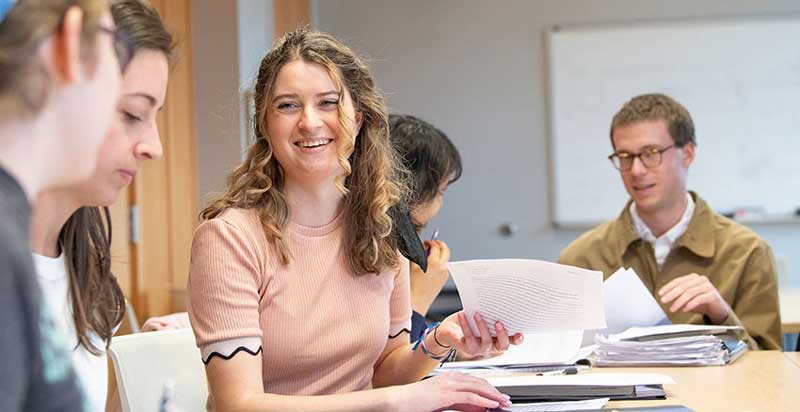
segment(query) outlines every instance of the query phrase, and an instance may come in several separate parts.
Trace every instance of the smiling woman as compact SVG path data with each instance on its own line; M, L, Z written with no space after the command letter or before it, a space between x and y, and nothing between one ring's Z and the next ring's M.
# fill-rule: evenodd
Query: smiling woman
M293 152L290 141L292 110L297 121L294 135L298 140L309 138L309 127L312 133L320 132L319 121L324 112L335 116L335 128L326 114L327 123L322 122L328 134L324 139L335 139L336 160L341 168L333 179L341 195L354 191L342 211L349 221L365 223L362 230L347 230L344 240L353 253L348 254L349 263L358 274L378 272L383 265L393 266L398 262L393 242L389 235L392 222L385 211L404 194L404 186L400 183L401 169L387 136L387 117L383 100L365 66L343 45L331 37L320 33L298 31L286 36L283 42L263 59L255 89L257 140L248 149L246 161L228 177L228 192L211 203L200 215L205 219L214 218L230 207L259 208L259 215L268 239L273 243L282 263L288 263L290 255L282 232L289 222L289 207L284 191L287 177L286 168L298 166L297 162L283 165L277 157L279 150L288 160L295 159L302 151ZM296 75L308 80L314 76L313 87L303 85ZM300 91L305 93L303 106L298 100ZM276 79L280 75L285 82L278 85ZM308 105L316 107L309 114ZM317 101L310 100L312 93ZM273 90L280 87L285 91Z
M255 92L257 136L244 161L229 177L227 192L201 213L204 220L194 235L188 290L191 323L206 366L212 408L217 410L284 411L432 411L461 403L490 408L508 404L508 398L481 379L450 373L419 382L453 346L469 352L478 347L507 349L510 338L502 327L493 342L485 323L479 322L481 338L466 333L455 318L433 329L413 349L406 334L410 328L409 263L398 255L388 211L405 194L404 173L389 139L386 107L368 69L350 49L328 34L302 30L286 34L262 60Z
M346 140L349 132L339 138L339 101L342 100L343 116L346 122L344 130L356 132L361 122L362 114L354 112L352 100L346 89L340 94L326 70L317 65L297 60L285 65L276 79L275 96L270 101L267 123L268 133L275 158L286 174L286 187L291 188L295 184L304 185L316 179L328 180L332 183L343 173L337 148L339 142L333 144L337 139ZM329 222L334 216L327 216ZM298 181L289 183L289 179Z

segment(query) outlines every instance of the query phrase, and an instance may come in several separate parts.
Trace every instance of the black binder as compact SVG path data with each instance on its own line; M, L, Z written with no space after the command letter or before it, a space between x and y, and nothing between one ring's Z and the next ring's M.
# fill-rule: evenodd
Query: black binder
M605 386L569 385L549 385L543 386L531 385L500 387L496 388L501 392L510 396L513 403L573 401L601 398L609 398L613 400L652 400L667 399L662 385L657 385L639 385Z

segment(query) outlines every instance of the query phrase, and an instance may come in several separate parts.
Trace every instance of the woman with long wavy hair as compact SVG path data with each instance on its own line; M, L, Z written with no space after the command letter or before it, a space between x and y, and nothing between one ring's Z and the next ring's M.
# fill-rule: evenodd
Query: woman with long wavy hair
M508 398L483 380L460 374L445 374L420 382L453 348L470 353L505 349L521 337L509 335L501 324L494 325L497 338L491 338L488 326L478 318L479 336L473 335L462 313L428 329L413 346L408 343L410 316L408 261L398 255L388 210L405 195L404 172L389 141L386 106L367 67L350 49L328 34L300 29L284 36L262 60L255 88L256 138L243 162L229 177L227 191L201 212L202 222L193 239L189 281L189 316L207 371L210 391L209 409L220 411L430 411L448 407L492 408L508 404Z
M0 308L0 411L85 411L82 389L76 383L63 337L53 326L52 312L42 300L30 256L29 239L31 205L42 190L87 179L96 163L98 149L109 126L120 82L120 70L125 68L127 55L114 56L116 33L106 0L2 0L0 4L0 217Z
M92 176L79 182L45 191L39 196L32 218L31 244L38 277L45 299L54 311L57 326L64 332L71 350L72 363L86 391L91 411L99 412L106 409L108 374L106 350L124 314L125 299L115 277L111 272L111 225L108 208L131 182L143 162L161 157L162 151L155 116L164 103L168 78L168 64L173 52L173 38L165 29L157 11L141 0L112 0L111 5L112 16L117 27L126 38L133 56L122 79L121 89L112 126L101 146L96 168Z

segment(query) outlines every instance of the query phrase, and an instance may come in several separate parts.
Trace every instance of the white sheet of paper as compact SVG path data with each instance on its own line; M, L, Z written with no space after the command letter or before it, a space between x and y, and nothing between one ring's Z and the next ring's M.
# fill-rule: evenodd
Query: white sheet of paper
M566 411L589 410L594 410L603 408L610 398L601 398L597 399L578 401L549 402L524 404L514 404L512 407L499 410L497 412L528 412L551 411Z
M514 259L476 260L449 263L450 272L457 287L464 310L474 333L479 334L472 315L478 311L487 323L491 334L495 335L493 326L496 321L502 321L511 335L517 332L532 333L605 328L606 324L603 307L602 273L560 264L535 260Z
M584 337L584 345L594 343L596 334L610 335L619 333L636 326L649 326L665 324L670 322L664 311L633 269L620 268L603 282L604 306L607 325L607 329L595 330L587 330Z
M565 385L588 386L619 386L669 384L673 384L676 382L669 376L664 374L642 373L580 373L575 375L538 376L532 375L505 376L489 377L485 379L494 386L499 388L513 386L544 386Z
M512 345L504 354L491 358L473 361L466 361L448 362L442 365L441 368L452 369L488 366L497 366L527 364L565 364L571 364L578 360L581 346L582 331L565 331L552 333L526 334L522 344L516 346Z

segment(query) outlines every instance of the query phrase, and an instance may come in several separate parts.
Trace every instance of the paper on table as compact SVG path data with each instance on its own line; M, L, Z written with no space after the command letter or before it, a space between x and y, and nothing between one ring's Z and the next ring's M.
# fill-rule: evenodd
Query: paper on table
M646 327L633 327L628 329L621 333L609 336L608 340L612 342L639 338L647 336L652 336L691 333L700 334L714 334L723 333L727 331L739 330L743 329L739 326L705 325L683 324L673 324L669 325L665 325Z
M514 404L512 407L503 409L496 409L495 412L528 412L551 411L567 411L590 410L594 410L601 409L611 398L600 398L581 401L547 402L523 404Z
M475 311L479 312L490 327L490 333L494 334L493 324L501 320L510 333L531 333L589 329L601 329L606 327L603 305L602 282L602 273L565 265L535 260L511 259L475 260L449 263L449 268L460 295L463 308L474 333L478 334L473 317Z
M504 354L491 358L473 361L461 361L444 363L440 368L447 369L472 368L486 366L496 366L530 364L544 364L553 365L562 364L566 365L574 363L579 359L582 331L563 331L565 332L526 334L522 344L510 347Z
M675 382L670 376L662 374L644 373L582 373L584 374L570 375L542 376L529 375L507 376L487 377L486 380L494 386L499 388L517 386L618 386L651 385L675 384Z
M603 282L604 306L607 325L606 329L585 331L584 345L594 343L596 334L606 335L619 333L635 326L651 326L671 323L664 311L633 269L620 268Z

